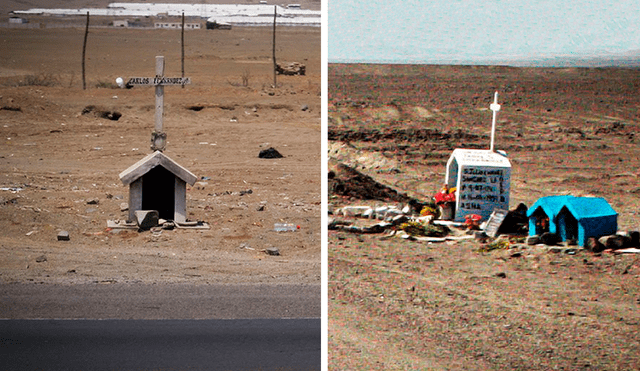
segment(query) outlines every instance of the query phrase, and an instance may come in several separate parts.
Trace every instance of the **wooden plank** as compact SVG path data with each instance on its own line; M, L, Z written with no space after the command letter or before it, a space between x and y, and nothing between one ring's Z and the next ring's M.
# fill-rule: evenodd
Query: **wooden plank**
M154 86L179 85L184 85L192 83L190 77L131 77L127 83L129 85L143 85Z
M503 222L508 212L507 210L499 209L494 209L494 210L488 220L485 228L485 232L489 237L495 238L499 229Z

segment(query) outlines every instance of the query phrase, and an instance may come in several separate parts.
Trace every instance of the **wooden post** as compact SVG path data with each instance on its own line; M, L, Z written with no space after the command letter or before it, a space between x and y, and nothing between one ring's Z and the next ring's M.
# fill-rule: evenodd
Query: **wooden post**
M494 97L494 102L490 105L490 109L493 111L492 124L491 134L490 151L494 152L494 142L496 125L496 121L497 113L500 109L500 105L498 103L498 93L496 90Z
M182 12L182 22L181 41L181 56L182 74L183 79L184 77L184 31L185 19L184 12ZM184 89L184 83L182 86L182 89Z
M163 116L164 86L161 84L157 84L155 87L155 132L159 134L163 132ZM164 56L156 56L156 77L160 78L164 77Z
M87 10L86 19L86 26L85 30L83 47L82 56L82 76L83 90L87 89L86 88L85 69L85 63L86 47L88 35L90 16L88 11Z
M277 10L277 6L274 6L274 10L273 31L273 63L274 83L274 89L277 85L277 82L276 77L277 73L276 54L276 22Z
M164 76L164 56L156 56L156 76L151 78L147 77L133 77L128 80L127 85L155 85L155 123L154 130L151 137L151 149L154 151L164 151L166 144L166 133L163 132L163 114L164 92L164 85L182 85L191 83L189 78L180 77L172 78Z

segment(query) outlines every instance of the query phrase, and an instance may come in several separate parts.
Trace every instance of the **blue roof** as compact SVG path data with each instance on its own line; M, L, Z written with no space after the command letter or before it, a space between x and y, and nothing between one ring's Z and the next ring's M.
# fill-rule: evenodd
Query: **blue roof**
M576 197L569 195L564 196L550 196L541 198L526 212L529 218L538 208L542 208L550 218L555 218L562 208L566 207L573 216L578 220L582 219L617 215L617 213L604 198L598 197Z
M547 215L551 218L558 214L562 207L566 202L567 199L573 196L548 196L538 199L527 211L527 217L530 217L538 208L542 208Z

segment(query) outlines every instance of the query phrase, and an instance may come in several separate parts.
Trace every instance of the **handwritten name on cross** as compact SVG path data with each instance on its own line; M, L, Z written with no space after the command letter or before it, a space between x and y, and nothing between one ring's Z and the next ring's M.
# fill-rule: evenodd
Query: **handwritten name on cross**
M495 135L496 121L497 113L500 109L501 107L498 103L498 93L496 90L494 97L494 101L490 106L490 108L493 112L492 124L491 137L490 151L494 152L494 141Z
M154 151L163 151L166 146L166 133L163 132L163 117L164 95L164 85L181 85L190 84L190 78L181 77L173 78L164 77L164 56L156 56L156 77L132 77L127 83L127 85L155 85L155 125L151 140L151 149Z

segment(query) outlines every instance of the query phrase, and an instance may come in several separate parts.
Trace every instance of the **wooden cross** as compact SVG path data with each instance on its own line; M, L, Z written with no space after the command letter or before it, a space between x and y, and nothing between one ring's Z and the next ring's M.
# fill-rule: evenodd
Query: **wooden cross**
M135 85L155 85L155 125L151 140L151 149L154 151L163 151L166 146L166 133L163 132L163 116L164 94L164 85L181 85L190 84L190 78L181 77L173 78L164 77L164 56L156 56L156 76L152 78L146 77L133 77L126 84L130 86Z
M490 108L493 112L492 124L491 137L490 151L494 152L494 141L495 133L496 121L497 113L500 109L501 107L498 103L498 93L496 90L494 97L494 101L490 106Z

